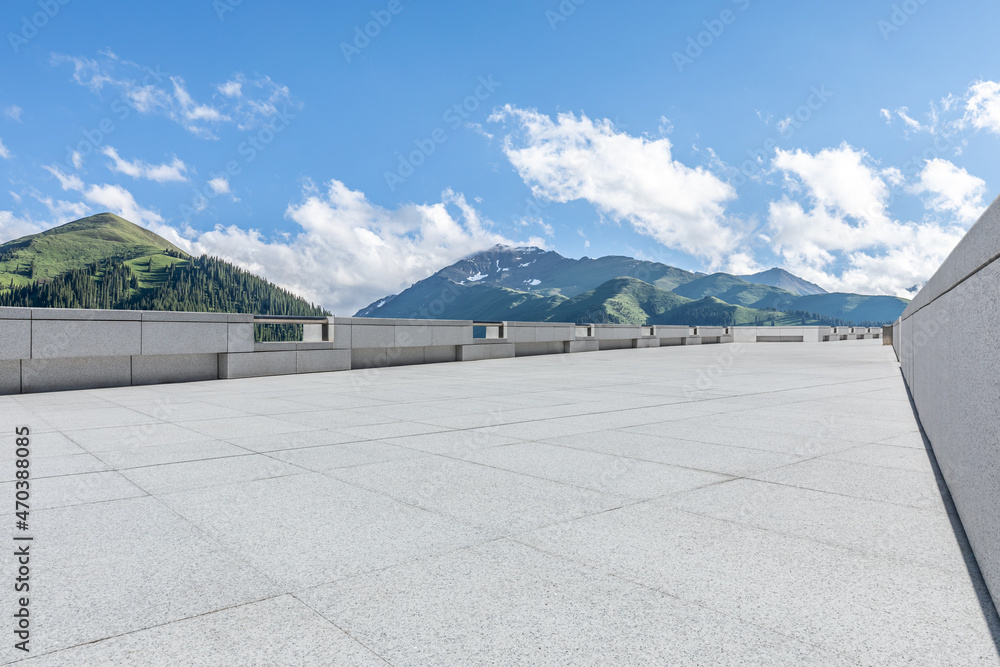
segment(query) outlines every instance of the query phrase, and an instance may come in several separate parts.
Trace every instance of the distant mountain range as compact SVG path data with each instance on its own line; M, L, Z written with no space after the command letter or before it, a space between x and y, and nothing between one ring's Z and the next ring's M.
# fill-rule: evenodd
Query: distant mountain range
M751 275L699 274L658 263L620 256L572 259L539 248L496 246L444 268L397 295L387 296L360 310L357 316L372 317L712 325L768 324L873 324L894 321L909 302L898 297L827 293L820 287L777 268ZM319 306L227 262L206 256L194 257L154 233L110 213L102 213L0 245L0 306L63 307L234 312L285 315L329 314Z
M130 309L209 312L227 312L284 315L324 315L326 311L294 294L223 260L206 256L194 257L152 232L110 213L103 213L68 223L41 233L0 244L0 306Z
M454 263L396 295L387 296L358 311L358 317L472 319L479 320L560 321L602 323L717 325L776 324L874 325L894 321L909 302L898 297L831 293L778 267L745 277L722 273L704 275L653 262L618 256L574 260L540 248L497 246Z

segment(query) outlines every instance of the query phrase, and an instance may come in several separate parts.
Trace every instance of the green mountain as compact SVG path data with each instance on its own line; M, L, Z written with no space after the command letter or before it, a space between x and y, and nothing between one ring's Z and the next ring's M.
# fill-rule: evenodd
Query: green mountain
M655 323L667 313L691 301L687 298L634 278L620 277L607 281L594 289L565 301L545 314L544 320L553 321L626 324L640 324Z
M733 275L722 273L716 273L693 280L672 290L678 294L694 300L710 297L715 297L727 303L745 306L779 308L787 305L796 299L796 295L783 289L763 284L753 284Z
M668 290L697 278L697 274L659 263L618 256L609 256L596 259L585 257L578 260L566 258L555 252L528 247L511 247L499 245L459 261L435 274L460 284L486 284L543 294L560 294L566 297L572 297L586 292L607 281L619 277L632 277Z
M397 302L392 296L370 306L374 317L428 319L461 319L537 321L566 298L558 294L551 296L532 292L520 291L484 282L468 284L452 281L440 275L436 274L411 286L411 294ZM413 293L423 295L420 299L410 298Z
M329 313L298 296L228 262L207 256L193 257L156 234L110 213L102 213L0 245L0 306L130 309L208 312L228 312L285 315L323 315ZM293 330L286 328L279 330L289 335ZM275 327L260 331L279 332Z
M632 278L615 278L590 291L566 301L546 313L541 321L634 324L725 326L754 325L835 325L846 324L843 320L805 312L788 312L766 309L751 308L725 302L713 296L693 300Z
M889 323L896 320L909 303L909 300L887 295L871 296L843 293L827 293L800 297L794 302L796 308L810 311L854 322L866 322Z
M874 324L896 320L908 302L894 297L832 294L779 268L756 274L763 282L750 282L742 277L721 273L702 275L662 264L618 256L574 260L539 248L497 246L454 263L398 294L385 297L358 311L356 317L435 318L530 321L551 321L710 325L767 324L823 324L827 325Z
M799 296L828 293L822 287L798 277L780 268L773 268L768 270L748 275L742 275L737 277L751 283L774 286L790 292Z
M124 261L172 253L178 257L187 256L182 250L156 234L111 213L103 213L68 223L41 233L0 244L0 288L5 287L32 284L39 280L50 280L76 269L111 259Z

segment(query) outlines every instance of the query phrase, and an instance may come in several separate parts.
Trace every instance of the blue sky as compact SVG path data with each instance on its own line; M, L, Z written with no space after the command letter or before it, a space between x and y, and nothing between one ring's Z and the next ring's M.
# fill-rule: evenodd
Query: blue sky
M208 0L155 3L40 0L4 3L0 109L0 238L10 239L96 212L112 210L193 250L226 257L345 315L470 253L500 242L542 245L571 257L627 254L695 270L746 272L778 265L833 290L909 295L927 279L1000 188L1000 52L994 46L1000 6L983 2L909 2L767 3L751 0L675 3L579 0L488 3L389 1L332 3Z

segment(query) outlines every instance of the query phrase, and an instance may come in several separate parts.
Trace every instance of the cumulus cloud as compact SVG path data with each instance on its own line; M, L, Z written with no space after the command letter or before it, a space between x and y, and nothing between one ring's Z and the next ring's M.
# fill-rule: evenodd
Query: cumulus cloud
M4 242L44 231L46 226L29 218L23 217L18 217L14 212L7 210L0 210L0 242Z
M807 188L812 198L823 207L869 223L883 222L885 218L885 202L889 189L881 176L866 163L870 160L865 152L855 149L843 143L838 149L824 149L815 155L799 150L791 151L776 149L772 165L783 172L793 188L800 184Z
M610 120L593 120L584 115L560 114L554 120L533 110L520 109L509 105L491 115L490 122L511 122L516 131L506 136L503 150L506 156L536 197L555 202L586 200L615 221L628 222L637 232L651 237L665 246L685 251L717 265L739 245L740 234L727 224L724 214L726 202L735 198L735 189L705 168L687 166L672 157L672 143L665 137L655 139L633 136L618 130Z
M200 100L192 93L183 77L164 73L158 67L152 68L124 59L109 51L103 51L98 59L58 54L51 55L52 66L72 65L72 80L99 95L109 89L119 95L120 100L141 114L158 115L172 119L197 137L217 140L219 129L230 125L242 130L252 129L267 122L283 110L301 108L301 103L293 97L288 87L273 81L270 77L261 75L250 78L238 72L225 82L211 86L211 100Z
M12 155L9 150L0 138L0 158L6 159L10 159Z
M944 214L953 213L958 221L967 225L977 220L985 209L983 198L986 193L986 184L984 180L970 174L964 168L960 168L949 161L939 157L928 161L919 176L919 181L912 186L909 191L919 195L926 195L925 203L929 209Z
M188 168L183 161L175 157L171 162L157 165L152 165L140 160L127 161L120 157L116 149L110 146L105 146L101 152L113 161L107 166L114 172L123 173L133 178L150 180L158 183L175 182L186 182L188 179L186 175Z
M1000 134L1000 82L980 80L970 86L966 99L963 121L976 129L984 129L995 134Z
M22 108L16 105L10 105L5 108L3 112L5 117L13 121L17 122L21 122L21 118Z
M126 189L119 185L103 184L89 186L84 193L84 198L102 210L107 210L141 226L145 226L157 231L154 226L163 224L163 218L156 212L142 207L136 201L133 195Z
M219 176L208 181L208 184L214 194L218 195L221 194L227 194L231 193L231 187L227 178L223 176Z
M237 264L326 307L336 313L350 315L362 307L390 293L396 293L461 258L499 243L515 243L489 230L490 226L462 195L446 189L441 202L432 204L407 204L395 209L385 209L370 202L363 193L351 190L341 182L332 180L324 191L308 185L301 201L288 207L286 217L298 225L298 231L284 238L268 239L258 232L233 226L217 228L209 232L182 235L161 225L150 228L193 253L215 255Z
M772 166L785 174L785 196L769 205L766 238L791 272L835 290L913 296L912 287L924 283L940 265L968 229L968 212L977 200L978 180L945 161L927 163L915 188L930 195L928 207L932 213L962 212L966 217L947 216L941 221L903 222L889 216L887 209L890 192L888 182L899 178L898 170L882 169L863 151L846 144L812 154L802 151L777 151Z

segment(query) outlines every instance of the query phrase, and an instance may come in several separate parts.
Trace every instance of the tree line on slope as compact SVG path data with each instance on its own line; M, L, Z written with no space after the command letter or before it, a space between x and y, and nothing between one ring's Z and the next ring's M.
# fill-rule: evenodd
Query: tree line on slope
M147 272L137 271L121 260L106 260L73 270L50 280L40 280L27 285L17 286L12 283L0 292L0 306L207 312L222 312L279 315L322 316L330 313L290 292L222 260L203 255L154 269L152 260L147 263ZM300 340L301 327L297 325L257 325L258 340ZM144 281L157 283L146 287L140 284L140 274ZM179 257L174 253L166 252L168 256Z

